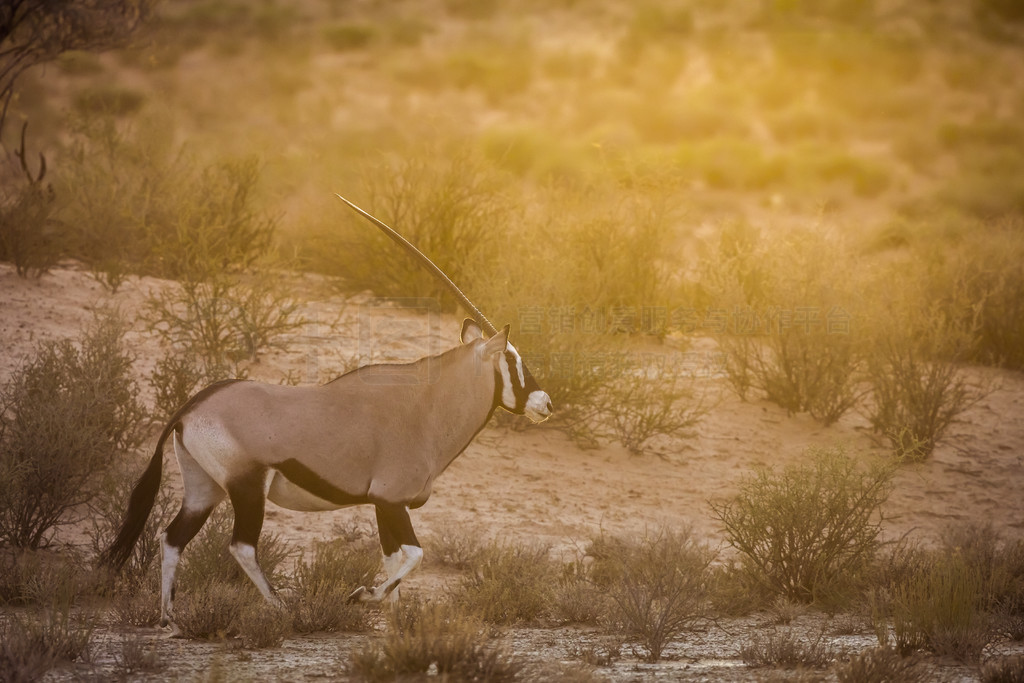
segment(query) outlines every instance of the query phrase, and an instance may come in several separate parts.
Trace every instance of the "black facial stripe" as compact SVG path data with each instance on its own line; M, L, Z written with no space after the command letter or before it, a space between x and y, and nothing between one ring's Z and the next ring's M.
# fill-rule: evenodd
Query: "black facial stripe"
M507 362L509 367L509 375L511 380L516 402L516 408L520 409L524 407L528 399L530 392L519 380L519 368L518 364L519 360L513 352L509 351L505 352ZM523 366L524 378L528 376L525 366Z
M541 390L540 387L527 366L524 363L523 368L525 381L524 388L528 394Z

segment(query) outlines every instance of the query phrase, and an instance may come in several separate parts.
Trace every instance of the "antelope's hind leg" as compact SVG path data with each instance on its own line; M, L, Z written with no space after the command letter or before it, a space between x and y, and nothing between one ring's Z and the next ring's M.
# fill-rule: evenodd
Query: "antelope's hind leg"
M180 441L176 431L172 439L183 482L184 493L181 508L161 537L161 626L172 626L171 636L178 635L178 628L173 622L173 605L176 571L183 549L195 536L204 524L213 510L225 498L225 491L202 469Z
M424 554L413 529L407 508L403 505L389 505L377 504L376 509L377 524L387 579L381 584L371 589L360 587L349 596L349 601L380 602L387 598L394 603L399 597L399 586L402 580L418 566Z
M270 584L257 560L256 550L264 519L266 492L268 481L266 471L255 471L228 483L228 491L235 517L232 538L229 548L232 555L269 604L279 607L284 605Z

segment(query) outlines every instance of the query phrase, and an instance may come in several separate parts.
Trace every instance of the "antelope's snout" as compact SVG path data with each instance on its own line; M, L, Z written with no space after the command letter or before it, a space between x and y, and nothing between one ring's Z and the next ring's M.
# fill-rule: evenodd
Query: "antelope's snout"
M544 390L534 390L529 396L524 409L524 414L535 423L539 423L544 421L549 418L553 411L553 407L549 396Z

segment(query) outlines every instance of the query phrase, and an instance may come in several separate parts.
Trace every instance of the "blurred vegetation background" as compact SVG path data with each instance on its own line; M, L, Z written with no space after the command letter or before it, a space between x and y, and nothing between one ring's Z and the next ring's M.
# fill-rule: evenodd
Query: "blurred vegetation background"
M598 404L608 388L596 381L610 345L666 342L685 352L696 336L718 336L723 367L740 396L756 391L796 412L807 411L828 425L861 402L865 382L894 406L867 411L879 431L906 430L901 406L911 400L944 414L969 404L974 395L947 371L938 387L878 387L918 361L1024 366L1024 59L1024 8L1015 1L779 0L506 1L181 0L121 3L118 41L58 45L14 81L1 137L6 153L0 256L37 275L65 255L80 259L112 290L130 273L174 278L187 292L229 290L244 272L274 266L332 275L344 291L444 298L432 280L332 197L338 191L393 225L425 250L498 323L511 322L520 347L561 405ZM908 452L931 451L931 437L916 433L890 438ZM633 359L623 373L655 379L661 371Z

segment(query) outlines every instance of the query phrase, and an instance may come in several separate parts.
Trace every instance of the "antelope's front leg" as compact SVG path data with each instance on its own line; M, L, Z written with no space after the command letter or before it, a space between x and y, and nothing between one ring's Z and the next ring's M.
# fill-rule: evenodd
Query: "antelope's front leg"
M402 580L419 565L423 556L423 552L412 527L407 508L403 505L382 505L376 505L376 511L379 537L384 558L384 569L388 576L384 582L371 589L364 587L357 588L349 597L349 601L380 602L387 598L394 602L399 599L399 586Z

